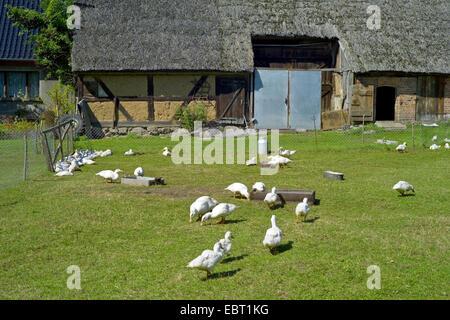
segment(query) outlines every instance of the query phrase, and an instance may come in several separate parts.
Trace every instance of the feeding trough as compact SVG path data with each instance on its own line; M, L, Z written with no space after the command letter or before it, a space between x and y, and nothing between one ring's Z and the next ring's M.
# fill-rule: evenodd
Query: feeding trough
M130 176L126 177L122 177L121 179L121 183L136 186L147 186L147 187L151 185L161 185L165 184L164 179L165 178L159 177L143 177Z
M323 177L328 179L335 180L344 180L344 174L342 173L330 171L324 171L323 173Z
M286 202L302 202L304 198L307 198L310 205L313 205L315 202L315 190L285 190L277 189L276 193ZM250 191L250 200L263 201L265 197L268 192Z

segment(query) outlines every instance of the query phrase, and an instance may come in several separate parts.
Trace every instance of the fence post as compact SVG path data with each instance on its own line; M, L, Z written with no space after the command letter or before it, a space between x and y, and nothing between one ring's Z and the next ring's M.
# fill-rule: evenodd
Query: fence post
M24 138L24 181L26 180L27 172L27 155L28 151L27 136L27 132L25 129Z
M412 125L412 147L414 150L415 146L415 142L414 129L415 123L413 120Z
M316 151L318 151L317 136L316 121L316 119L314 115L313 114L313 119L312 117L314 124L314 129L315 141L315 145Z
M365 119L365 114L363 114L362 130L362 144L364 144L364 133Z

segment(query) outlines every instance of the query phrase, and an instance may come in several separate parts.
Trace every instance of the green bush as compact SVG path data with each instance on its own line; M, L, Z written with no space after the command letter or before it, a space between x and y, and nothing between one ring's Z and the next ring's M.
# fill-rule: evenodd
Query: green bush
M192 107L188 107L178 108L175 114L176 121L179 121L182 127L192 132L194 128L194 121L201 121L203 126L206 122L207 118L207 114L206 105L202 102L196 102Z

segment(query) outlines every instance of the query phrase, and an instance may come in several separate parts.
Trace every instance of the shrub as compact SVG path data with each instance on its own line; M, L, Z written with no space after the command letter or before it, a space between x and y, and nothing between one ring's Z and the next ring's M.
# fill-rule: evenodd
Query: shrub
M59 116L69 113L74 111L75 107L74 88L68 85L65 85L59 82L59 83L55 85L52 89L47 92L52 101L52 105L50 107L56 115L57 108L56 110L57 105L59 108Z
M194 128L194 121L201 121L203 126L206 122L207 118L207 114L206 105L202 102L196 102L192 107L188 107L178 108L175 115L176 120L179 121L182 127L192 132Z

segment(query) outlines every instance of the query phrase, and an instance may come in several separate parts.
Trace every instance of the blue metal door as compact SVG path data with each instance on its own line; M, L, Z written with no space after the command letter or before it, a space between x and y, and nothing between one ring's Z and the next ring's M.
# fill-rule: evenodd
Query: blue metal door
M314 129L314 120L315 118L316 128L320 129L321 123L321 71L289 71L289 120L288 124L290 129Z
M321 71L311 71L267 70L261 70L255 69L254 100L254 108L255 128L260 129L314 129L314 118L316 123L316 127L320 129L321 119Z
M260 70L256 69L254 74L255 78L254 91L254 108L255 128L262 129L271 129L286 128L287 126L288 113L287 108L288 84L289 75L287 70Z

